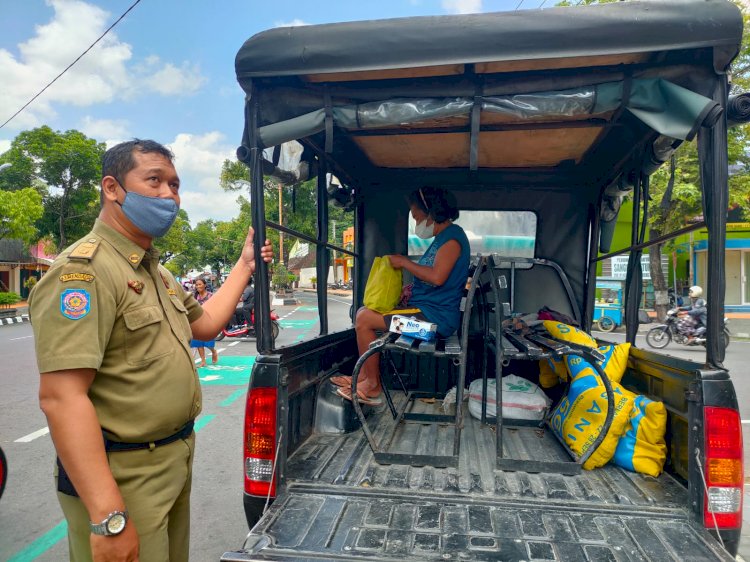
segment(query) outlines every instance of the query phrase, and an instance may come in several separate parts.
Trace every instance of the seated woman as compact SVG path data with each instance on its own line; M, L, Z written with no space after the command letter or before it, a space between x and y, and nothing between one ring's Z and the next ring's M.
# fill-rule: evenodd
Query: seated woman
M404 255L388 255L392 267L410 272L414 278L411 294L405 304L412 310L407 315L438 324L438 336L446 337L455 332L460 322L460 304L469 270L470 248L467 236L461 227L452 222L460 216L454 196L441 188L424 187L409 194L408 201L412 217L416 220L415 234L423 239L435 238L417 264ZM358 310L355 321L355 327L359 354L363 354L377 337L376 332L386 331L396 310L384 315L363 307ZM358 378L357 397L361 403L378 406L383 403L382 391L379 374L379 354L375 354L366 361ZM330 379L337 387L337 394L351 401L351 376L341 376Z

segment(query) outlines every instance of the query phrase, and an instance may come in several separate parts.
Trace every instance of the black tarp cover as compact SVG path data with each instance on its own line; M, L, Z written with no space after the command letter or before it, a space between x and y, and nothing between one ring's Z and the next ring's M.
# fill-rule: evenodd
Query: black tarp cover
M265 31L248 39L236 55L235 67L239 79L262 77L272 77L435 66L439 65L657 52L682 49L714 48L714 71L723 72L737 53L742 34L742 17L737 7L727 0L619 1L586 7L542 9L470 15L419 17L280 28Z

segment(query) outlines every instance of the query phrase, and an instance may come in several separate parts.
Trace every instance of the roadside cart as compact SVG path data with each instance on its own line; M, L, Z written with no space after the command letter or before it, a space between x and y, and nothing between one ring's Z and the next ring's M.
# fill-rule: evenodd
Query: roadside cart
M597 279L596 286L596 298L593 318L599 329L604 332L609 332L613 331L624 323L624 312L623 297L624 281L617 279Z

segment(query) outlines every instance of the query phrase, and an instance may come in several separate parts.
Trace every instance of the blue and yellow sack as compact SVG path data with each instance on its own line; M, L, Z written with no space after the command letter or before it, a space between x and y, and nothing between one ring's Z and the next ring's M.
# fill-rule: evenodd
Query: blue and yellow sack
M601 432L607 413L607 397L606 390L600 378L592 366L579 357L565 357L571 374L574 368L576 373L571 383L568 393L560 402L553 412L550 421L551 428L575 453L582 455L587 451ZM636 396L616 382L612 382L615 412L609 431L599 447L583 465L583 469L590 470L604 465L614 456L620 437L625 433L633 403ZM572 359L578 360L570 369Z
M590 365L578 356L570 356L570 369L566 363L566 359L553 357L539 361L540 373L539 378L542 388L550 388L555 386L561 381L566 381L569 375L574 379L586 367ZM625 372L631 343L623 343L616 345L607 345L599 347L598 351L605 356L602 366L610 381L619 383Z
M664 437L666 432L667 414L666 409L663 403L650 400L644 396L636 396L626 429L626 433L621 437L612 460L614 464L631 471L657 477L661 474L666 460L667 448Z
M395 269L391 266L390 261L387 256L375 258L367 280L363 303L365 307L380 313L384 314L394 309L399 301L402 289L402 273L400 269Z
M631 343L624 343L616 345L607 345L599 347L598 350L604 356L604 360L601 364L601 366L611 382L618 383L621 381L626 369ZM565 362L568 372L573 380L582 373L595 373L593 368L588 361L579 356L567 356Z

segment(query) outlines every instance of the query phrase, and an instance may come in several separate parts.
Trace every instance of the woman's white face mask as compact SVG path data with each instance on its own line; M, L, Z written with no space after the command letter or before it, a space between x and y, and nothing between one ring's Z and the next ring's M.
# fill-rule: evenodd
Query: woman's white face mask
M426 219L420 222L416 223L415 230L415 235L422 239L428 239L434 237L434 231L435 223L431 222L429 225L427 224L429 219Z

